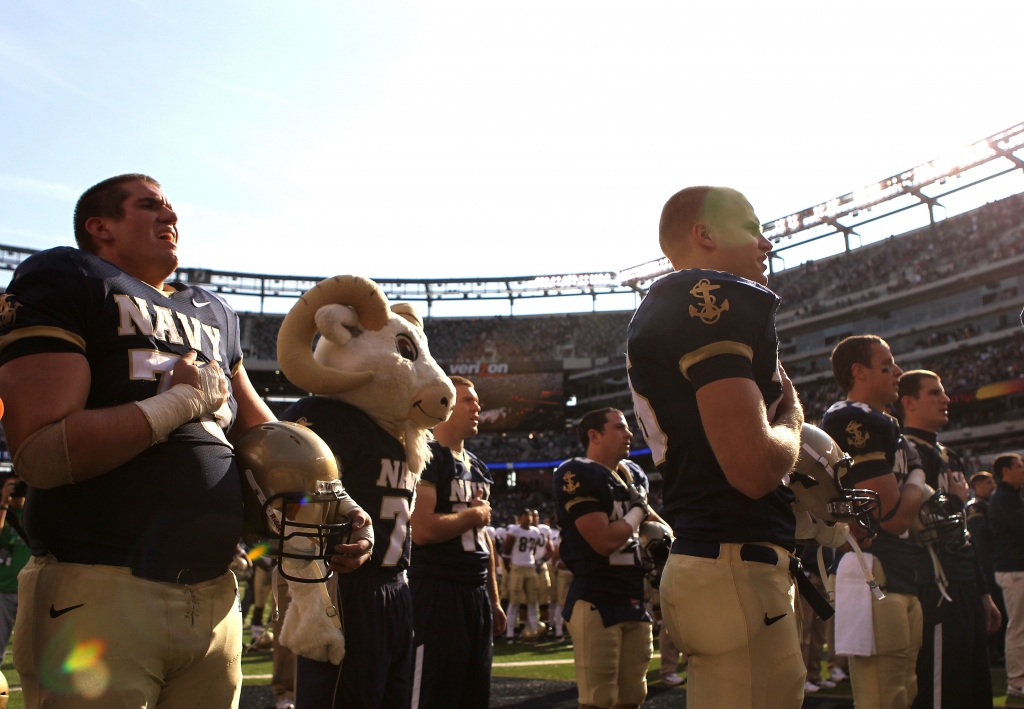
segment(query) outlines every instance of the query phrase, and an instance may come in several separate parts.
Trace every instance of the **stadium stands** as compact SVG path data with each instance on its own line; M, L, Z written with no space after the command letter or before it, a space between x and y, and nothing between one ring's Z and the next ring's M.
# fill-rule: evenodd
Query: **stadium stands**
M567 358L597 358L613 356L625 352L625 334L631 312L602 312L594 313L506 317L468 318L429 318L425 325L432 354L439 362L462 363L513 361L559 360ZM276 359L276 338L283 316L245 313L241 315L243 348L248 357L259 359Z
M1024 196L1016 195L938 223L932 228L927 227L818 262L812 261L776 274L770 284L783 300L778 323L787 323L802 317L824 313L935 281L955 273L1024 254Z

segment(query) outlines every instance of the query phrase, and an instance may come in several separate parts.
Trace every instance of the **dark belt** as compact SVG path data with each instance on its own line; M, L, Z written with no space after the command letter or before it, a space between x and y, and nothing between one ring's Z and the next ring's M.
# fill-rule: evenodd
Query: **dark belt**
M798 557L790 557L789 570L794 578L801 596L805 599L820 618L827 620L835 614L835 610L825 597L824 598L807 576ZM705 558L718 559L721 552L721 544L714 542L700 542L683 539L676 539L672 547L672 553ZM740 558L744 561L764 563L776 566L779 560L777 552L770 547L752 544L743 544L740 549Z
M218 578L226 572L227 568L173 569L154 568L150 567L145 569L135 568L131 570L133 576L154 581L184 585L192 585Z
M716 542L701 542L684 539L675 539L672 548L672 553L698 557L715 559L719 558L721 551L721 545ZM776 565L779 559L776 551L770 547L753 544L743 544L740 549L741 560Z

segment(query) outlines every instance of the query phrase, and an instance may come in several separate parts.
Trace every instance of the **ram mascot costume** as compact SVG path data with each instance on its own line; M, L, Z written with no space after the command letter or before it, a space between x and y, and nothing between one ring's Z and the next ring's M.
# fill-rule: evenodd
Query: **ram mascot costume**
M313 394L290 406L277 426L294 440L296 452L305 446L320 479L302 502L334 500L334 520L314 512L322 528L311 534L296 534L283 546L308 547L318 540L322 547L312 561L285 553L280 569L287 579L292 600L284 619L280 642L300 655L298 680L303 682L304 657L316 661L308 672L331 672L330 666L342 665L346 643L359 649L333 677L323 678L340 697L352 668L363 673L362 684L386 703L391 686L405 683L387 675L387 665L401 665L407 642L410 676L412 657L411 598L403 571L408 567L411 542L408 521L419 476L429 459L428 430L449 417L455 404L455 387L430 355L420 318L408 303L391 304L375 282L359 276L339 276L320 282L301 297L283 321L278 338L278 362L281 370L294 385ZM326 565L333 547L325 541L332 525L358 505L372 519L371 556L358 570L345 574L331 574ZM324 443L334 455L340 482L332 482L330 455L315 452ZM354 531L342 541L368 537L366 528ZM250 467L267 466L258 453L245 455L254 460ZM288 526L302 514L285 515ZM312 345L317 333L321 336L314 349Z

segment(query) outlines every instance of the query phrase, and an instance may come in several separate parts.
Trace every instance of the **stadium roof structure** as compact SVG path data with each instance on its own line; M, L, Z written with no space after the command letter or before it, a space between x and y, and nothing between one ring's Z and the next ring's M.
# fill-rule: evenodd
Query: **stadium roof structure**
M840 236L845 240L845 251L851 251L850 236L858 235L857 228L920 207L927 207L930 225L935 223L935 208L944 206L939 200L945 196L971 188L1019 169L1024 170L1024 157L1015 154L1024 149L1024 122L974 143L949 156L923 164L862 188L762 225L764 236L777 245L785 238L793 243L773 249L770 265L774 273L774 259L781 259L780 253L829 237ZM660 258L622 270L619 274L619 282L644 294L652 281L672 270L667 258ZM956 185L947 185L948 178L959 178Z
M915 208L927 207L931 224L935 224L935 207L942 206L938 199L1024 168L1024 157L1015 155L1024 148L1024 122L971 145L945 159L934 160L849 193L762 225L764 235L778 245L783 238L795 242L773 250L772 270L781 252L840 234L845 241L846 251L850 250L850 236L858 235L857 228ZM463 279L412 279L374 278L391 300L426 302L429 316L431 304L439 301L508 300L512 305L516 300L563 296L591 296L596 301L598 296L613 294L645 294L652 281L672 270L667 259L661 258L615 272L585 273ZM310 276L260 274L180 267L172 280L197 284L220 294L260 298L262 312L265 298L298 298L322 278ZM13 270L36 250L0 244L0 270ZM947 187L947 178L960 177L956 185Z

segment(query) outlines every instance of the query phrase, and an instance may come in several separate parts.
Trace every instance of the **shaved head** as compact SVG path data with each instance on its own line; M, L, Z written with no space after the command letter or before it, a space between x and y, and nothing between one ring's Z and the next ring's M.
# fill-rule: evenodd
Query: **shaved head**
M731 188L707 186L687 187L673 195L663 207L659 228L659 242L662 252L672 260L674 255L683 255L689 246L689 237L696 223L705 223L713 228L721 225L724 216L730 205L734 205L737 201L748 202L743 194Z
M766 261L772 245L762 234L761 225L753 208L743 194L731 188L710 186L697 186L683 189L671 197L663 207L659 230L660 247L676 270L696 268L724 271L766 285Z

